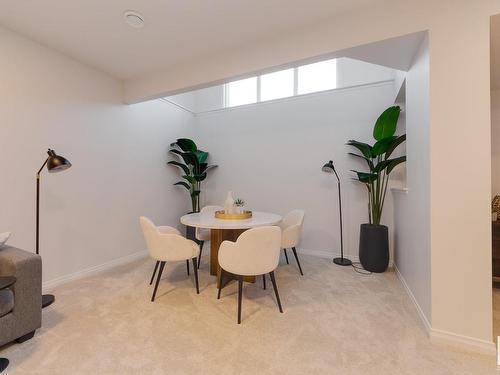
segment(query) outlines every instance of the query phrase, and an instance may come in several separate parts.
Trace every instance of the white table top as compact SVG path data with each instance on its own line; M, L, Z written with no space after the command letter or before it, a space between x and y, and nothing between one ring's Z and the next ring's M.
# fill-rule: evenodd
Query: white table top
M262 226L278 224L283 218L279 215L271 213L259 212L254 211L251 218L242 220L232 220L218 219L214 217L214 212L196 213L189 214L182 216L180 220L182 224L193 227L211 229L247 229Z

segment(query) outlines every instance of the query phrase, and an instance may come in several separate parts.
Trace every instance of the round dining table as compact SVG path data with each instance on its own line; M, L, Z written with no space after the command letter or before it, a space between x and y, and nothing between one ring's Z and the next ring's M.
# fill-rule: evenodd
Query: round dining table
M236 241L240 234L249 229L258 227L278 224L283 218L279 215L270 213L254 211L251 218L240 220L230 220L215 218L214 211L200 213L193 213L182 216L180 220L182 224L197 228L209 229L211 233L210 256L210 274L219 277L220 273L220 267L218 261L218 251L221 243L226 240L232 241ZM245 280L251 282L255 282L255 276L251 277L246 277Z

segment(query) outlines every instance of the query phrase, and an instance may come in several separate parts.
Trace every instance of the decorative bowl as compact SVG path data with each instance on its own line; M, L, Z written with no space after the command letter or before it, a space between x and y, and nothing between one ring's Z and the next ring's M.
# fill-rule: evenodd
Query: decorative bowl
M225 211L221 210L217 211L215 211L215 218L227 220L241 220L248 219L252 217L252 211L243 211L240 213L225 213Z

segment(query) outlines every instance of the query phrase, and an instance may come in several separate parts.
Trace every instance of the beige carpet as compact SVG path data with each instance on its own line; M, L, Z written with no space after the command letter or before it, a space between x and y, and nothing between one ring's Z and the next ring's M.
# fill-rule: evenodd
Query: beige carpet
M424 333L414 308L393 272L363 277L352 269L339 267L324 259L302 256L305 277L300 276L294 263L280 266L276 273L285 314L280 314L276 306L272 289L263 290L261 280L254 284L245 284L243 306L242 325L236 325L236 289L234 283L224 289L222 300L216 300L215 279L208 275L207 259L203 260L200 278L201 294L196 296L191 277L187 277L184 263L168 264L155 303L150 302L151 288L148 284L154 262L147 258L93 277L72 282L56 289L57 303L43 311L43 327L31 341L2 348L0 355L10 358L11 365L5 374L299 374L399 374L475 374L497 374L494 358L465 352L431 343Z

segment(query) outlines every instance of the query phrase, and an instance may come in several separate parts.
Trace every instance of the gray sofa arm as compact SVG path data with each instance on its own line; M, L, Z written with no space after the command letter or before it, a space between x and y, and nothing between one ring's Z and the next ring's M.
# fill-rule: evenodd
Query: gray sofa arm
M14 276L18 279L11 289L14 291L14 306L13 311L4 316L0 317L0 346L4 344L12 341L32 332L41 327L42 264L40 256L17 248L7 246L0 249L0 276Z

